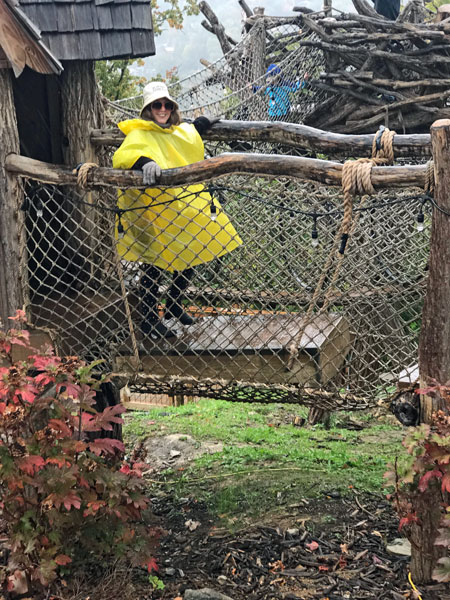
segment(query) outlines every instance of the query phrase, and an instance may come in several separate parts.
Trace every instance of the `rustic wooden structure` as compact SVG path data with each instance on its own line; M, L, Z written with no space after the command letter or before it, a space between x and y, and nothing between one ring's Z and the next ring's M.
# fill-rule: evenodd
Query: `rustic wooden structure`
M233 398L233 381L255 391L252 398L262 398L260 393L281 388L289 400L332 409L338 407L362 408L368 401L341 390L345 359L351 346L354 351L353 334L357 320L346 312L354 301L363 307L359 320L364 321L370 307L383 293L393 298L414 292L417 301L417 284L401 283L400 295L395 283L379 287L379 266L368 286L352 290L347 282L328 299L343 310L339 317L332 310L321 312L309 322L303 332L303 314L312 300L312 289L299 286L290 272L292 257L282 254L283 267L279 266L281 277L288 277L290 289L275 290L258 283L258 288L226 287L228 280L199 287L199 281L188 290L191 299L196 298L199 322L184 332L174 344L148 346L143 340L142 355L132 358L124 311L125 299L132 318L139 324L139 297L133 284L136 275L127 275L130 289L125 298L118 285L118 274L110 258L111 283L93 281L92 296L84 290L75 290L70 294L47 295L32 308L36 322L49 325L50 318L55 330L64 329L67 344L76 337L75 351L81 353L97 337L104 340L103 348L108 351L108 330L126 334L115 343L114 357L116 374L123 382L132 372L133 391L146 389L175 396L201 394ZM339 187L342 177L343 163L295 156L224 154L186 167L164 171L160 183L168 188L207 181L240 173L258 175L247 179L263 185L262 173L268 179L266 186L270 199L282 203L283 193L291 209L297 201L303 202L293 180L312 181ZM350 136L336 135L302 126L268 123L223 122L214 125L208 136L246 140L258 137L273 142L284 136L290 144L314 149L333 148L339 156L354 142L359 154L370 155L373 141L369 136ZM78 180L70 168L12 155L7 160L7 172L64 189L74 189ZM105 203L108 197L115 206L115 188L144 188L140 172L122 171L99 167L89 170L87 184L92 193ZM373 166L370 179L375 188L424 188L428 171L425 165ZM430 136L394 136L394 148L403 157L421 155L426 157L430 152ZM276 227L265 242L256 239L255 254L249 254L249 259L258 262L265 243L283 243L285 217L281 214L269 228ZM92 130L90 143L99 147L120 144L121 138L108 130ZM389 339L396 317L389 310L383 318L389 326L381 334ZM296 366L288 368L290 347L296 338ZM280 252L275 245L266 256L268 261L282 264L273 252ZM367 251L363 244L361 251L355 249L367 266ZM408 226L414 228L414 217L406 214ZM222 309L211 313L208 307L219 305ZM249 264L245 261L236 268L245 270ZM290 179L291 183L279 183L277 178ZM246 200L243 209L236 208L245 218ZM298 396L299 389L308 389L307 394ZM68 324L69 315L76 315L76 319ZM97 285L110 285L103 292ZM309 201L310 191L305 191L305 201Z
M8 0L0 0L0 108L2 120L0 139L0 229L2 240L0 251L0 318L7 327L7 317L28 302L26 297L31 291L26 280L19 280L18 273L26 278L26 270L19 268L20 260L26 260L25 255L19 256L17 239L23 232L22 216L18 209L24 197L16 181L8 180L4 165L7 155L13 152L35 159L74 167L78 162L101 160L85 131L104 126L104 106L94 75L94 61L118 58L133 58L155 54L150 5L142 0L131 0L119 3L108 1L61 2L37 0L24 0L19 3ZM58 251L61 257L55 277L64 278L75 264L78 269L86 268L83 254L89 253L82 240L75 240L71 230L60 231L60 243ZM51 225L60 207L47 205L43 218ZM38 252L41 240L33 240L33 251ZM70 276L66 283L70 286Z

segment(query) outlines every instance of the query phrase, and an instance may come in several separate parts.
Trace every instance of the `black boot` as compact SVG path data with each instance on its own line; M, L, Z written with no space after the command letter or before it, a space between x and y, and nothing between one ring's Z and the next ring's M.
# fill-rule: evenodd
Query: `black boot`
M152 265L146 265L142 267L143 273L140 280L141 298L140 308L143 319L141 323L141 331L144 335L149 336L153 339L159 339L175 337L177 333L168 328L161 322L158 312L159 285L162 273L160 269Z
M186 326L194 324L196 320L183 310L182 302L184 297L184 293L189 284L193 274L193 269L187 269L187 270L175 272L173 278L172 284L168 291L168 298L166 304L165 318L169 319L174 318L178 319L181 324Z
M159 318L156 322L152 322L149 320L145 320L141 325L141 330L144 334L149 336L153 339L165 339L169 338L176 337L176 332L168 328Z

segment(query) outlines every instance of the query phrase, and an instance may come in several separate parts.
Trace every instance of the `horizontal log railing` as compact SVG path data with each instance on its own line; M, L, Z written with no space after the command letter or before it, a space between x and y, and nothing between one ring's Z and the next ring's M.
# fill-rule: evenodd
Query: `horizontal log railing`
M223 120L213 125L210 130L203 135L204 139L214 141L247 141L268 142L282 144L286 146L302 148L309 151L327 154L338 153L353 157L370 156L372 150L373 134L357 134L351 135L334 133L303 125L280 122L240 121ZM414 134L400 135L394 137L393 143L395 156L431 156L431 147L430 134ZM119 129L98 129L91 131L90 138L92 144L100 146L106 145L119 146L125 137Z
M317 159L291 156L237 153L226 153L183 167L163 170L158 185L170 187L198 183L231 174L251 174L293 177L335 186L341 186L343 165L336 162ZM71 168L43 162L11 153L6 160L5 166L10 173L31 178L46 183L61 185L76 185L77 177ZM410 166L372 167L372 183L375 188L403 188L414 187L425 188L426 165L408 165ZM87 184L92 187L103 186L145 188L141 171L123 170L100 167L88 171Z

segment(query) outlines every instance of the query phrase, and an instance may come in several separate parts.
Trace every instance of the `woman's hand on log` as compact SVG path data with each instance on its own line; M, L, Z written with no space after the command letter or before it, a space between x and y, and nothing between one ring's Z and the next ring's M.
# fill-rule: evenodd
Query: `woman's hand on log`
M143 175L143 181L144 185L148 185L150 186L155 184L161 175L161 169L159 165L154 161L150 161L143 165L142 169Z

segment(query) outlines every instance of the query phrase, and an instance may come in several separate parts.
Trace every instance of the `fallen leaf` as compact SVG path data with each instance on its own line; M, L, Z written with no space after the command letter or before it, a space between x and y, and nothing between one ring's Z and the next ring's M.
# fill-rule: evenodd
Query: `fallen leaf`
M185 527L189 529L191 531L195 531L201 524L202 523L198 521L188 520L185 523Z
M371 533L371 534L379 537L382 538L382 534L378 531L377 530L373 530Z
M319 544L315 541L313 541L310 543L305 544L305 547L311 551L313 552L319 548Z

